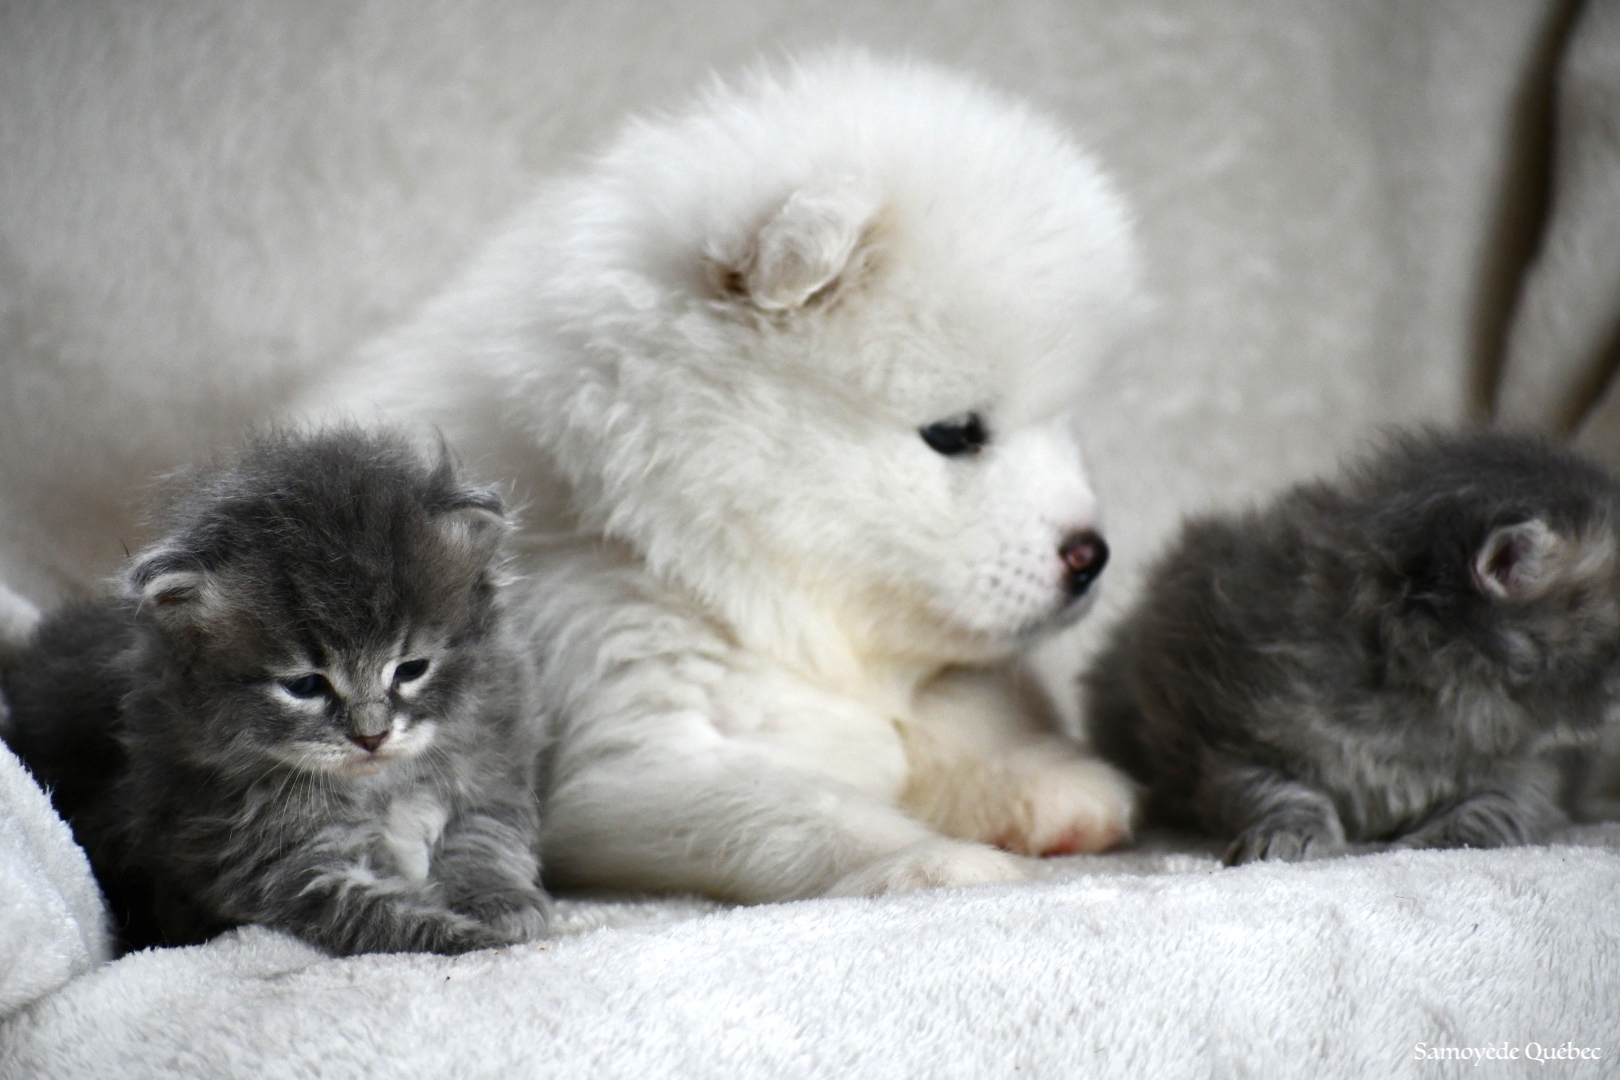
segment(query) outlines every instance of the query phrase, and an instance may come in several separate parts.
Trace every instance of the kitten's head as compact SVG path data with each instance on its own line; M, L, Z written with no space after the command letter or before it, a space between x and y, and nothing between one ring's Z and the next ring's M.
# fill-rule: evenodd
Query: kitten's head
M1560 692L1620 677L1620 487L1598 467L1546 441L1528 436L1483 433L1464 437L1433 435L1399 439L1359 477L1371 509L1369 520L1385 595L1380 602L1411 631L1408 647L1428 652L1422 660L1438 668L1461 665L1523 690Z
M412 757L475 722L477 697L488 680L486 649L497 634L498 611L493 577L507 523L495 491L461 482L445 455L430 466L398 438L341 428L312 435L279 433L255 442L232 463L192 482L170 512L166 537L134 559L125 580L145 634L141 677L157 679L152 687L185 730L167 733L189 758L218 766L262 771L276 761L309 772L360 775Z

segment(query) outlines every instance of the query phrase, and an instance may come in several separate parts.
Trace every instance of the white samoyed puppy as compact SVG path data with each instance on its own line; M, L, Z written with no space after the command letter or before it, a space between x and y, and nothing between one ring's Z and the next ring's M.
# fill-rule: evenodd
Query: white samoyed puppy
M710 91L685 115L633 124L579 175L554 184L416 321L376 342L305 401L301 414L378 417L441 433L474 468L513 480L527 506L519 589L557 724L542 859L554 884L699 892L747 902L1013 880L1028 872L1022 856L1104 849L1127 834L1132 803L1127 783L1060 736L1015 666L1020 649L1077 616L1108 554L1067 411L1083 377L1115 343L1139 302L1128 210L1098 168L1058 127L1009 99L929 66L837 53Z

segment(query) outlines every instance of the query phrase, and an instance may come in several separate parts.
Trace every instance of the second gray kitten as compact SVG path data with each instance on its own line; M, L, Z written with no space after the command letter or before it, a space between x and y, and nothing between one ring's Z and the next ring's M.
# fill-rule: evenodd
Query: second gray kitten
M29 645L0 666L12 713L6 739L45 785L89 854L127 947L197 942L231 926L255 921L288 930L333 953L422 950L451 953L529 940L545 931L547 902L539 883L535 774L540 735L526 659L508 638L496 578L506 524L497 494L460 481L447 461L427 463L396 439L342 429L311 436L284 435L257 441L231 464L196 480L167 516L164 539L134 557L114 594L52 614Z
M1558 804L1560 775L1547 751L1592 738L1620 700L1620 491L1601 469L1542 440L1505 434L1427 434L1398 437L1335 483L1301 484L1261 510L1194 519L1150 573L1145 593L1084 677L1090 731L1097 750L1146 786L1149 817L1231 840L1227 862L1315 857L1343 851L1349 842L1388 841L1411 847L1485 847L1533 842L1567 819Z

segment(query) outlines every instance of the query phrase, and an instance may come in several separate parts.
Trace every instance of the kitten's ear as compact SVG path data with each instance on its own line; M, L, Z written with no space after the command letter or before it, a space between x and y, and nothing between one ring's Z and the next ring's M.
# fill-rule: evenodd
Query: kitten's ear
M197 567L188 554L172 549L160 548L140 555L126 575L128 589L141 608L152 611L161 621L195 618L206 598L209 579L206 572Z
M440 508L437 521L452 547L480 560L488 559L495 553L510 527L502 497L494 487L466 485L456 488Z
M1489 534L1475 555L1473 566L1474 581L1481 592L1493 599L1529 600L1541 594L1557 575L1559 564L1564 561L1558 557L1566 542L1539 518L1524 522L1497 527Z
M727 280L757 307L768 312L792 310L803 306L812 296L833 286L852 264L876 209L871 200L851 184L826 190L801 190L791 195L776 214L759 231L742 263L728 268Z

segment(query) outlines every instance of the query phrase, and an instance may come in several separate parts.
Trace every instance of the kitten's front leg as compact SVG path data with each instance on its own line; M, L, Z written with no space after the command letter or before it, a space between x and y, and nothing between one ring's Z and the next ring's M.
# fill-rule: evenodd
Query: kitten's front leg
M1326 794L1262 766L1238 762L1222 755L1210 754L1204 759L1198 800L1206 825L1219 835L1237 834L1222 859L1228 867L1260 860L1299 861L1339 855L1346 850L1346 832L1336 808Z
M1549 765L1538 763L1523 770L1496 789L1475 794L1431 816L1412 832L1398 839L1395 846L1407 848L1486 848L1523 845L1537 842L1568 819L1553 797L1558 778Z
M497 932L477 919L447 907L437 882L416 882L395 874L381 873L366 861L336 863L325 861L277 875L278 891L262 896L258 911L245 913L241 921L261 922L293 933L338 956L369 953L422 952L454 954L511 944L509 936Z
M486 806L451 821L446 828L434 866L434 875L441 881L448 906L454 911L472 918L511 945L544 936L550 915L549 899L539 885L540 867L530 840L537 832L537 815L532 797L525 805Z
M284 839L279 831L262 835L256 848L238 851L239 857L202 887L213 908L237 923L257 922L286 930L335 955L400 952L458 953L511 944L512 931L501 932L472 915L455 910L447 903L445 886L427 857L436 836L413 836L391 817L380 844L374 828L358 825L331 826L305 838L286 854L277 853ZM437 805L433 800L413 800L416 809Z

